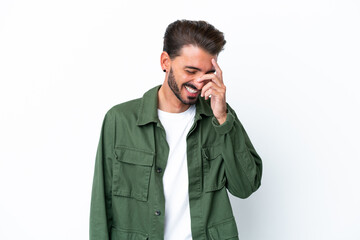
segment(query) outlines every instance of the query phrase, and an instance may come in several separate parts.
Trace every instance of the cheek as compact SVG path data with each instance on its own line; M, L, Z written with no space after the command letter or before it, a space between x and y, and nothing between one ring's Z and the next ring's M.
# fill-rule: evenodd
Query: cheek
M182 83L184 83L192 81L196 78L195 77L191 75L187 75L185 74L183 75L182 75L180 79L182 80Z

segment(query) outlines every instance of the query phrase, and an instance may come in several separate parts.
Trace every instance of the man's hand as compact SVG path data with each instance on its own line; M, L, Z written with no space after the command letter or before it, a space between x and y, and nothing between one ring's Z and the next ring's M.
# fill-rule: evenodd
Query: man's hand
M203 87L201 91L201 97L204 97L206 101L210 96L211 100L211 107L213 111L214 115L218 121L220 125L224 123L226 119L227 115L226 110L226 88L223 82L222 73L220 68L215 59L211 59L212 63L215 68L216 73L206 74L204 75L196 81L201 82L207 82Z

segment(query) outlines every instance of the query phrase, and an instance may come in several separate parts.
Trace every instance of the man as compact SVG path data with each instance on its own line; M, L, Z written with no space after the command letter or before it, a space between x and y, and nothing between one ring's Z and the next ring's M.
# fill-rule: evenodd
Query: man
M262 163L234 111L225 101L226 91L221 70L216 60L225 43L223 33L204 21L192 21L182 20L169 24L164 37L164 50L161 55L161 66L165 74L164 84L147 91L142 98L120 104L109 110L105 117L96 158L92 195L90 219L90 240L121 239L164 239L168 240L209 239L238 239L238 234L227 191L240 198L246 198L259 188L262 171Z

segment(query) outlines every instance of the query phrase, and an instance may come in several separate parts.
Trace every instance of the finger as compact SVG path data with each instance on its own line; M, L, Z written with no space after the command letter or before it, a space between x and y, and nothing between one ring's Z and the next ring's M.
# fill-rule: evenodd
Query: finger
M203 97L203 93L206 91L211 88L214 89L219 92L224 93L226 92L226 86L223 84L220 86L217 84L211 81L207 82L209 83L204 84L201 90L201 95L202 93L201 97L202 95Z
M218 74L220 79L222 80L222 70L221 69L217 63L217 62L213 57L212 62L213 66L215 67L216 73L217 74Z
M216 99L216 98L218 99L222 99L224 95L216 89L211 88L207 90L204 94L205 101L206 100L210 98L210 97Z
M205 100L208 100L211 94L212 97L214 94L214 90L212 89L208 89L204 94L204 95Z
M205 92L209 90L210 89L214 89L212 88L217 87L215 83L211 82L207 83L206 86L205 84L201 90L201 96L205 96Z
M202 76L198 79L196 80L199 82L209 81L210 80L215 83L220 87L222 86L222 81L220 81L218 77L214 74L206 74Z

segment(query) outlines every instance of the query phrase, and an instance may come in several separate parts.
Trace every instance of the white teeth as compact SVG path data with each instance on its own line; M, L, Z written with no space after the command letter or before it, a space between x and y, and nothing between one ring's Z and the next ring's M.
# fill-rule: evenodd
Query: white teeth
M191 93L197 93L197 91L187 86L184 87Z

